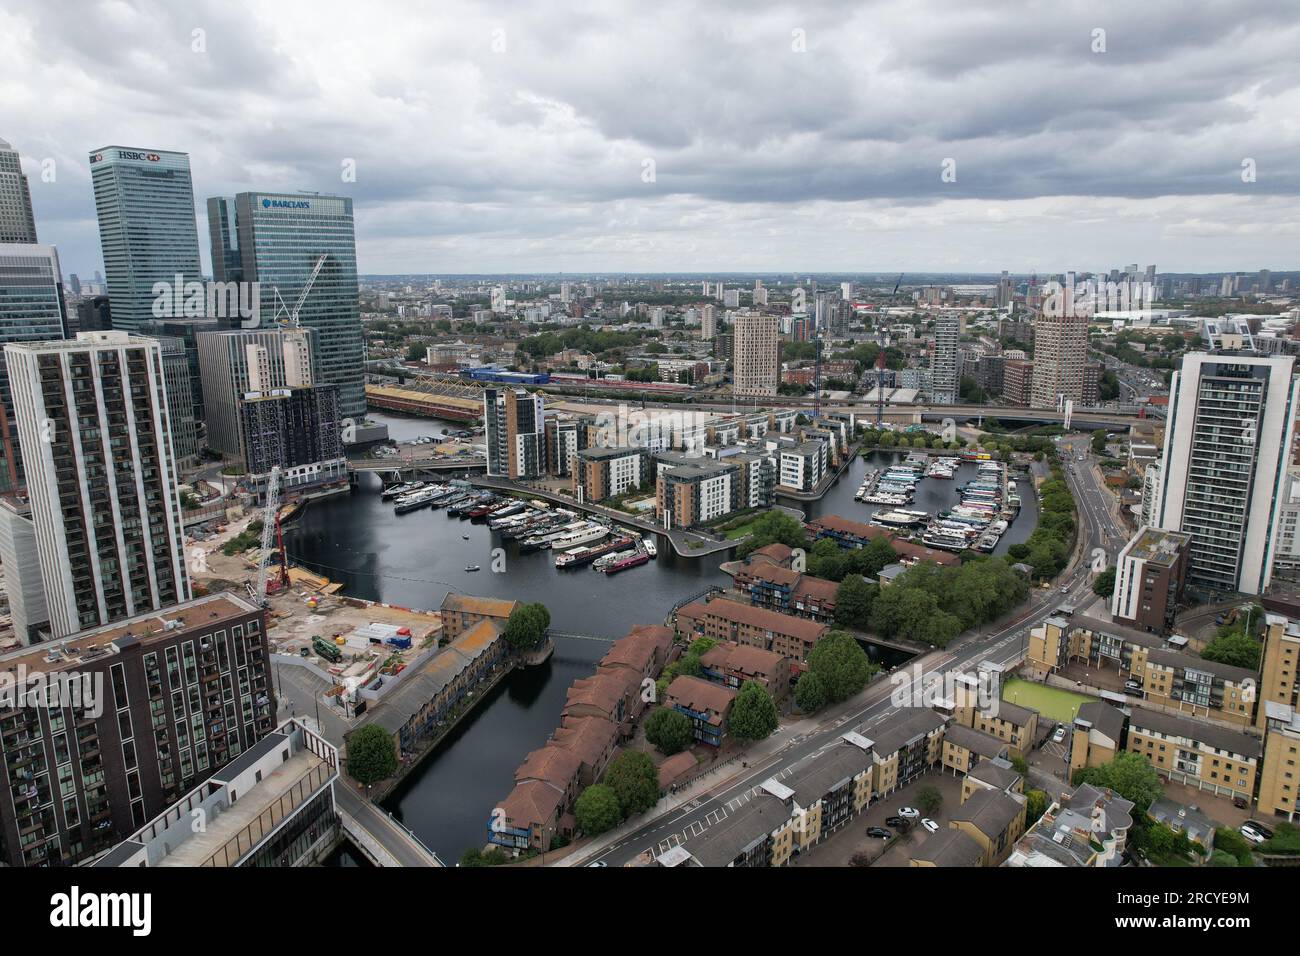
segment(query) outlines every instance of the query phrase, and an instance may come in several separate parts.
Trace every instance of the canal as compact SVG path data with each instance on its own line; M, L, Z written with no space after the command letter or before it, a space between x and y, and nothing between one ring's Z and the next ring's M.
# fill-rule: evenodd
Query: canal
M661 623L673 604L712 586L725 587L731 580L717 568L726 555L702 559L682 559L665 543L652 563L609 578L586 568L558 572L548 551L520 556L516 542L503 542L485 526L426 510L400 516L379 495L379 479L367 475L353 493L311 503L285 532L289 558L342 583L347 595L414 608L436 609L449 591L542 603L549 608L556 631L618 637L638 623ZM543 745L558 723L568 687L576 679L589 676L609 645L595 640L557 638L555 655L541 667L516 670L492 690L387 799L386 807L447 861L457 860L466 848L483 846L490 811L512 788L514 771L527 753ZM856 460L822 502L796 504L811 517L832 512L866 521L872 509L852 499L869 463ZM391 437L403 440L459 427L455 423L372 414L389 425ZM932 510L952 502L941 499L966 477L965 466L957 482L922 481L916 507ZM887 666L907 659L902 653L871 648L872 656ZM1033 524L1021 516L1007 536ZM880 452L882 462L898 456Z
M836 515L856 521L867 522L876 511L889 511L889 507L855 501L854 497L865 476L871 470L904 460L909 453L905 451L875 451L855 460L821 500L807 503L784 498L782 503L803 510L809 519L825 515ZM975 478L978 466L973 463L962 463L952 480L925 478L917 484L915 501L903 507L935 514L959 504L958 487ZM1025 542L1035 527L1038 503L1030 482L1018 482L1023 508L1002 537L993 553L1000 556L1013 544Z

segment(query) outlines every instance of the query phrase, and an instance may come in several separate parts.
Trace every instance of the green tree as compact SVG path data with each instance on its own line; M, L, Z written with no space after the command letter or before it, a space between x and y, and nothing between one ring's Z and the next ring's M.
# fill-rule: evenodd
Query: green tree
M923 786L917 793L916 799L921 810L926 816L930 816L937 812L942 805L943 801L942 795L937 788L931 785Z
M1133 802L1138 813L1143 815L1154 800L1160 795L1162 788L1157 771L1146 756L1132 752L1121 752L1110 762L1097 767L1085 769L1077 775L1078 780L1097 786L1110 788L1124 798Z
M674 755L690 746L693 736L693 729L691 721L687 716L674 709L663 707L652 712L645 721L645 734L648 741L666 755Z
M596 784L585 789L575 803L574 810L575 822L581 831L590 836L594 836L613 828L622 822L623 816L619 799L612 788L604 784Z
M1041 818L1048 808L1048 795L1044 790L1029 790L1026 796L1026 829Z
M1206 645L1200 655L1206 660L1254 670L1259 668L1261 652L1261 645L1259 641L1241 631L1223 631Z
M814 645L808 656L808 671L821 679L826 703L838 703L860 692L870 677L880 668L871 662L862 648L850 634L840 631L831 631ZM806 674L799 683L807 679Z
M542 643L550 623L550 613L543 603L534 602L517 606L510 614L503 632L503 637L516 651L525 651L536 647Z
M1241 865L1237 859L1231 854L1223 850L1216 848L1205 865L1209 867L1237 867Z
M1113 594L1116 581L1116 568L1112 566L1107 568L1098 575L1093 582L1092 589L1096 594L1105 598L1110 598Z
M638 751L625 750L608 765L603 781L614 793L625 817L641 813L654 806L660 795L656 768L648 755Z
M347 740L347 768L350 775L364 785L370 785L393 775L398 770L398 761L393 737L377 724L367 724L350 734Z
M752 524L750 536L737 549L737 556L743 558L756 549L775 543L782 543L792 548L805 548L808 544L803 524L790 515L776 510L769 510Z
M687 653L697 657L701 657L717 646L717 641L712 638L706 637L697 637L689 646Z
M1216 853L1221 852L1227 853L1234 858L1237 865L1245 867L1254 866L1253 850L1252 846L1237 830L1227 827L1221 827L1215 830L1214 845Z
M747 742L764 739L776 730L778 723L778 717L775 705L768 691L758 683L752 680L745 682L734 700L728 724L728 731L730 735L739 740Z
M795 703L803 713L809 714L815 713L824 707L827 702L825 682L818 674L807 672L798 680L795 686Z
M860 575L847 575L839 585L836 592L835 619L837 624L860 629L864 629L869 625L873 606L880 589L877 584L869 583Z

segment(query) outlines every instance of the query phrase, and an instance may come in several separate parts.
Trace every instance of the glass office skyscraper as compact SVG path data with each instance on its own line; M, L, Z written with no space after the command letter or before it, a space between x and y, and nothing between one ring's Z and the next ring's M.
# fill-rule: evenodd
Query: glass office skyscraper
M318 330L320 380L339 386L339 415L359 419L365 411L362 334L360 319L352 202L351 198L314 194L245 192L236 195L236 212L243 281L260 283L261 326L287 319L317 266L324 260L299 313L299 324Z
M68 323L62 292L61 273L57 252L51 245L24 243L0 243L0 349L4 344L65 339ZM18 438L14 428L13 405L7 372L0 362L0 401L5 406L0 428L0 492L10 491L23 483L22 469Z
M210 197L207 201L210 245L214 280L218 282L240 281L242 277L242 267L237 234L235 202L234 198Z
M35 243L37 239L27 177L22 173L19 154L5 140L0 140L0 243Z
M113 325L118 329L136 331L144 321L162 317L153 314L155 282L174 284L179 274L184 282L202 280L189 159L185 153L111 146L92 151L89 158Z

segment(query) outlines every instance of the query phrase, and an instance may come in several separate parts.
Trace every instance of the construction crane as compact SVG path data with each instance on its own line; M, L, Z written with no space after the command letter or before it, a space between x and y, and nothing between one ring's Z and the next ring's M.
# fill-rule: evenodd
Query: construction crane
M268 478L259 555L259 566L253 598L260 603L265 600L268 574L267 562L271 545L273 533L279 535L278 507L280 494L281 469L278 465L273 467ZM287 569L284 564L281 538L280 542L281 556L280 584L284 584L287 577Z
M321 271L329 255L325 253L320 255L292 310L290 311L280 294L278 286L273 286L273 291L276 299L279 304L272 320L273 324L279 320L281 314L288 312L288 325L295 328L299 327L299 313L306 299Z

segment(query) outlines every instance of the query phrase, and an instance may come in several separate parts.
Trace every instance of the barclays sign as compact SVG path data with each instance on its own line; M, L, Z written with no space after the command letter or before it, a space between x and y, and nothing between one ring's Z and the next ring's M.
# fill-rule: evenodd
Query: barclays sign
M307 200L284 200L265 198L261 202L263 209L311 209L311 202Z

